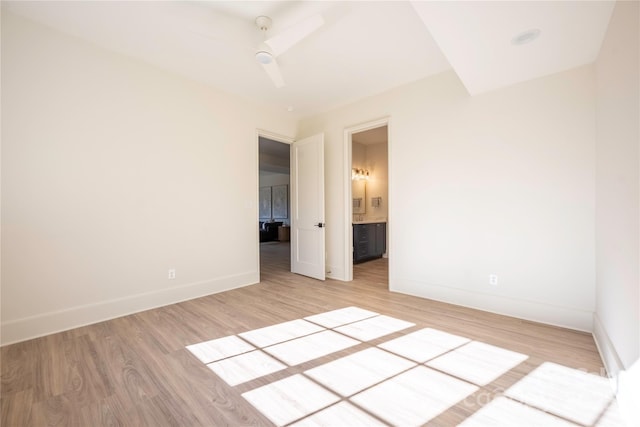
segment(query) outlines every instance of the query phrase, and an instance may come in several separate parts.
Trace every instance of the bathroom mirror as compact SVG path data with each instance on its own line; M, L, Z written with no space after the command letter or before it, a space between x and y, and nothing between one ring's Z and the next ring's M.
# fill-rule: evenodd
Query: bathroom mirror
M362 214L366 213L366 180L352 180L352 198L353 202L352 213L355 214Z

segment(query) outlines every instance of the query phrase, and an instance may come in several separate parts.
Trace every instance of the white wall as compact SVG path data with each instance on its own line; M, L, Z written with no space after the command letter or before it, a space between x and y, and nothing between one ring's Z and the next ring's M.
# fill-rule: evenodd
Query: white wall
M148 308L258 282L257 177L256 128L294 137L296 124L289 117L98 47L4 12L2 22L2 343L12 342ZM176 268L177 279L167 281L167 269Z
M640 66L639 21L640 7L638 2L617 2L596 66L597 88L596 196L596 314L594 320L594 333L610 374L628 368L640 355L640 277L639 273L640 191L639 161L640 125Z
M390 286L392 290L579 329L590 330L595 302L594 262L594 209L595 91L593 67L587 66L470 98L453 72L444 73L300 122L300 136L325 131L328 265L336 277L343 278L345 201L343 132L345 128L389 116L389 180ZM500 284L494 288L487 283L490 273L498 274Z

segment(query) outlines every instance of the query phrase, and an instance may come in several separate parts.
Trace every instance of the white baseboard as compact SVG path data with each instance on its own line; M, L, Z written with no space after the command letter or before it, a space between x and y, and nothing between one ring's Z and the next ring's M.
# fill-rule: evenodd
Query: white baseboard
M259 272L249 272L241 274L192 283L162 290L94 303L46 313L35 316L4 322L1 326L1 346L6 345L111 319L138 312L241 287L259 282Z
M396 279L390 285L390 290L392 291L453 304L532 321L587 332L592 332L593 320L593 312L591 311L553 305L539 302L494 295L447 287L430 285L422 282L404 279Z
M624 366L616 351L614 346L599 318L595 312L593 318L593 336L602 360L603 360L608 375L615 378L620 371L624 370Z

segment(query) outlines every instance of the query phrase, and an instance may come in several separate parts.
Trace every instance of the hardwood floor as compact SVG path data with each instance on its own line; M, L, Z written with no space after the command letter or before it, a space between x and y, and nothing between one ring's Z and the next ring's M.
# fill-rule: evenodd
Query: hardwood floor
M261 245L261 282L255 285L139 313L8 346L1 348L1 426L41 426L58 425L81 426L200 426L274 425L240 394L259 386L309 369L425 327L433 328L530 356L525 361L494 381L481 387L473 396L431 419L427 425L440 426L457 425L493 397L498 395L544 362L551 362L597 374L603 373L602 363L590 334L578 332L390 292L386 289L387 259L357 265L356 281L348 283L331 280L322 282L289 273L288 244L272 242ZM414 327L233 387L228 385L185 348L186 346L349 306L355 306L414 323Z

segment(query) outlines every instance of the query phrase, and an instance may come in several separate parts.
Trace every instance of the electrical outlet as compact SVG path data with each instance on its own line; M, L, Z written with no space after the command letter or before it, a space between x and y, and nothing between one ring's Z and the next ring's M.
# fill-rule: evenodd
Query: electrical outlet
M498 276L495 274L490 274L489 277L489 284L493 286L497 286L498 284Z
M175 279L176 277L176 270L173 268L168 270L168 279L171 280Z

